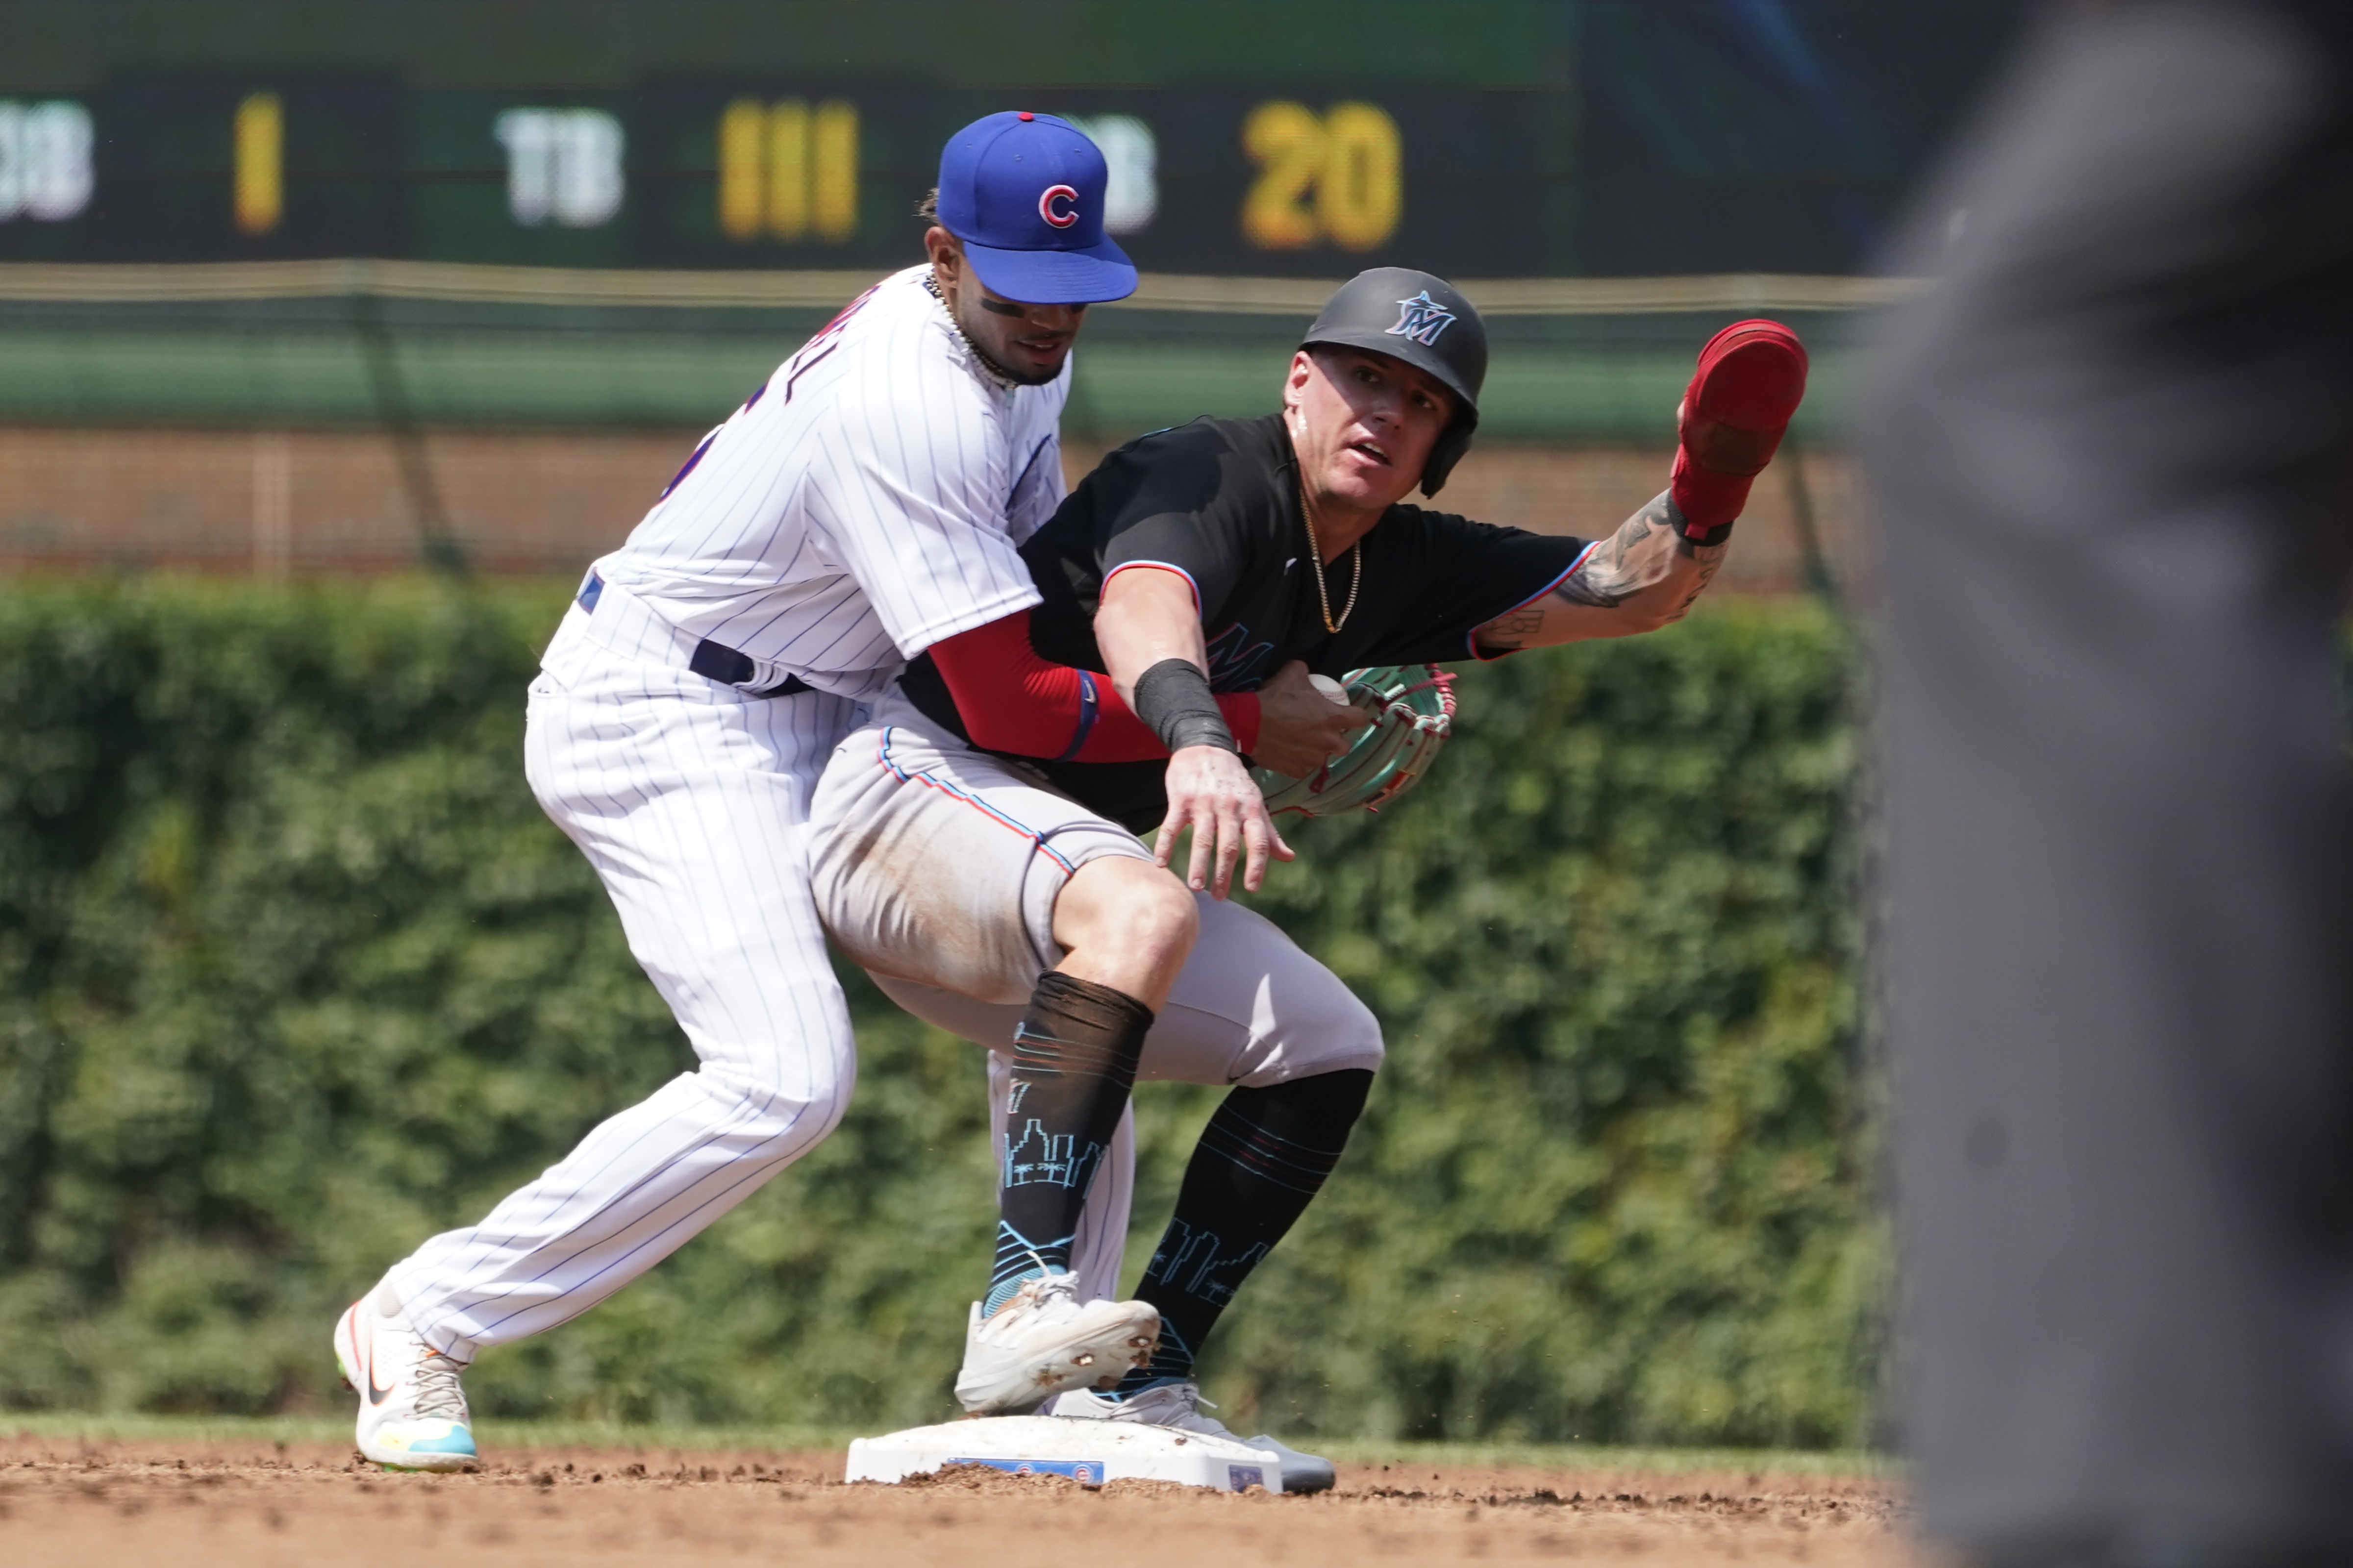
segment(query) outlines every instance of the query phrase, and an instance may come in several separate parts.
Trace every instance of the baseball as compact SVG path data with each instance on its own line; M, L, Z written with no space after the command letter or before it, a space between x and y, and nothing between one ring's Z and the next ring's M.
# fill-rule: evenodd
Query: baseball
M1349 700L1345 689L1339 681L1332 678L1319 674L1311 674L1309 678L1311 685L1322 695L1336 704L1346 705Z

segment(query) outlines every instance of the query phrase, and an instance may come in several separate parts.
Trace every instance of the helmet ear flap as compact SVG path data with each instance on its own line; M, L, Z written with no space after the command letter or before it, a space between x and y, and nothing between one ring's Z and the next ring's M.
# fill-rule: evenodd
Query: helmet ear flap
M1468 451L1475 427L1475 422L1458 417L1436 440L1425 463L1420 482L1420 489L1425 498L1433 498L1443 486L1452 468Z

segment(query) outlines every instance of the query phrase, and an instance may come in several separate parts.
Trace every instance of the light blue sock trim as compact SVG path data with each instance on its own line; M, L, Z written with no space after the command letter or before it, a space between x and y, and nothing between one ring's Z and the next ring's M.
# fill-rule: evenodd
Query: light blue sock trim
M1043 1273L1042 1269L1033 1268L1027 1271L994 1284L983 1300L982 1312L984 1318L994 1315L1028 1280Z
M1020 1273L993 1285L982 1303L982 1314L984 1318L993 1314L1030 1279L1043 1276L1068 1274L1068 1269L1033 1264Z
M1000 1217L989 1288L982 1301L983 1317L991 1315L1027 1281L1046 1273L1069 1273L1066 1261L1076 1235L1042 1242L1031 1240Z

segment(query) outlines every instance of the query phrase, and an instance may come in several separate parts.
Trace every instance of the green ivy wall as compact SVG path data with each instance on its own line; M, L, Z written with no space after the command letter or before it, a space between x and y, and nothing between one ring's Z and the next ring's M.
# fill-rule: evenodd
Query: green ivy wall
M427 1234L476 1215L605 1114L691 1063L585 863L537 811L521 777L522 692L563 590L413 583L312 588L80 580L0 587L0 1408L212 1411L340 1408L327 1336L339 1307ZM1378 816L1308 825L1258 905L1328 961L1384 1018L1392 1058L1334 1184L1228 1317L1204 1370L1208 1391L1238 1427L1381 1436L1834 1446L1868 1436L1884 1252L1868 1203L1846 820L1855 771L1842 635L1808 606L1720 605L1660 636L1543 654L1464 674L1462 730L1431 784ZM537 1342L485 1354L468 1383L485 1415L903 1424L945 1416L966 1300L986 1272L990 1198L979 1053L907 1019L853 983L863 1063L856 1106L833 1139L613 1302ZM1214 1091L1144 1085L1145 1173L1129 1276L1139 1268Z

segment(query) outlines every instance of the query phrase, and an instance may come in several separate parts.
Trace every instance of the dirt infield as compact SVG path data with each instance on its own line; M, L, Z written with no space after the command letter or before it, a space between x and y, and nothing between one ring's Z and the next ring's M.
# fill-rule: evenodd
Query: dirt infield
M1094 1562L1166 1565L1402 1561L1417 1564L1634 1558L1657 1568L1715 1562L1915 1567L1922 1559L1901 1537L1899 1492L1887 1481L1811 1476L1541 1469L1526 1467L1345 1464L1336 1491L1309 1498L1218 1494L1158 1483L1117 1482L1092 1492L1067 1481L958 1471L920 1486L842 1485L839 1453L638 1451L555 1447L505 1452L480 1473L443 1477L385 1475L329 1445L73 1439L0 1436L0 1556L15 1568L93 1568L118 1563L236 1568L402 1559L487 1564L695 1564L744 1561L933 1568L958 1560L1022 1561L1029 1550L1060 1547Z

